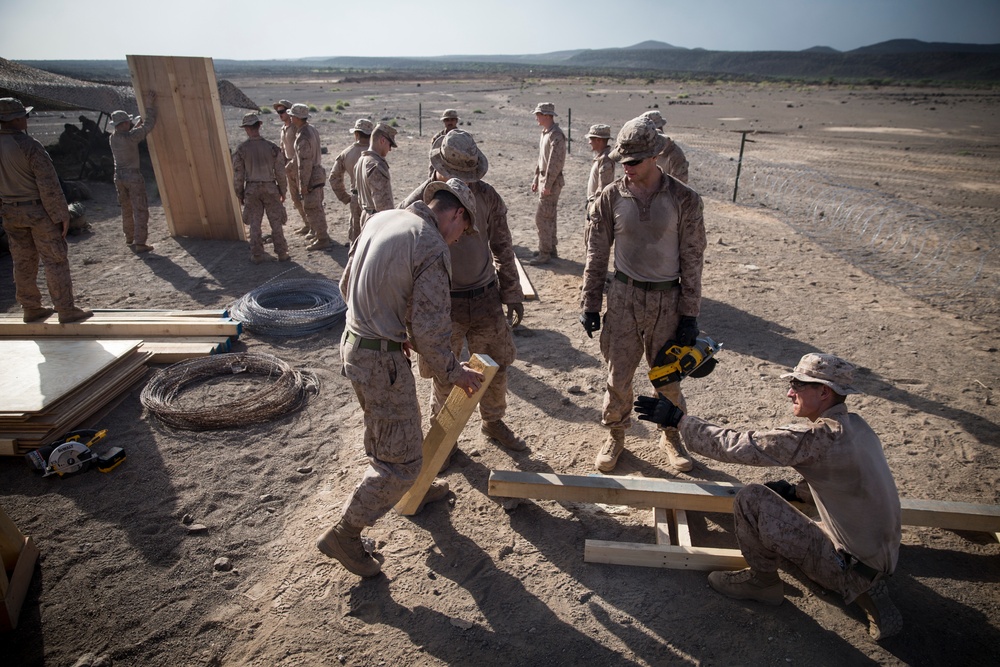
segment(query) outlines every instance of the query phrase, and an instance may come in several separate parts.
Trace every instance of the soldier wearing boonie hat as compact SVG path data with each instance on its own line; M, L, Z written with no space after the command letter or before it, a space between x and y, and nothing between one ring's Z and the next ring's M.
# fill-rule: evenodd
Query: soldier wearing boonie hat
M111 114L111 121L114 126L114 132L108 137L115 164L115 173L114 180L122 213L122 224L125 241L137 254L151 251L153 247L147 244L149 211L145 181L140 169L139 145L154 128L156 120L155 101L155 93L149 92L147 97L150 105L146 111L146 118L133 118L126 111L118 110Z
M706 242L701 197L681 183L662 174L655 161L666 140L648 117L637 117L624 124L609 155L612 159L623 163L624 175L602 190L591 206L586 238L588 247L585 267L581 322L589 336L600 329L601 350L609 369L601 423L611 431L594 462L600 472L612 472L625 445L625 430L632 425L633 377L643 355L651 368L659 351L672 341L685 346L694 344L699 332L697 321L701 302L701 280ZM684 472L693 467L675 428L664 428L660 440L672 468ZM662 387L661 392L683 408L684 400L679 381ZM602 321L600 312L612 249L614 254L614 277L607 290L607 308Z
M349 243L353 243L360 233L361 206L358 200L355 170L358 161L369 145L371 135L374 129L374 124L366 118L356 119L351 131L356 142L346 148L336 157L329 181L335 195L341 202L349 206L350 218L348 235ZM346 189L344 179L345 175L350 179L350 190Z
M306 220L306 216L301 197L297 171L295 164L294 142L297 134L297 128L292 122L288 110L294 105L289 100L281 99L273 104L272 108L278 113L282 122L279 143L282 148L285 159L285 168L288 191L292 202L302 221L302 227L294 231L298 235L307 235L311 233L311 229Z
M70 226L70 214L57 173L50 157L39 141L27 135L28 117L34 107L25 107L17 97L0 98L0 211L12 261L16 300L21 307L23 322L29 322L46 319L54 310L43 306L37 280L39 259L44 267L49 295L62 323L77 321L91 316L93 312L75 306L65 238Z
M331 244L323 205L326 180L326 173L322 166L322 150L320 137L317 129L308 123L309 109L307 105L300 103L295 103L287 111L296 130L294 142L294 161L305 218L310 230L305 239L312 241L305 247L309 251L316 251L328 248Z
M239 145L233 155L234 188L242 209L242 220L250 229L249 245L251 262L259 264L266 260L263 247L262 220L266 212L278 261L289 261L288 246L282 229L288 217L284 207L287 189L284 153L279 146L261 137L260 130L262 123L257 113L250 112L244 115L241 122L248 139Z
M848 411L845 396L860 393L854 386L854 365L832 354L811 353L803 356L793 371L780 376L790 381L787 393L795 415L809 421L767 430L756 430L740 433L685 414L665 398L641 398L635 403L641 419L679 427L689 448L719 461L755 466L793 467L805 480L793 485L784 480L743 486L734 499L736 537L749 568L735 572L712 572L708 579L713 589L729 597L779 605L785 596L778 570L786 558L826 590L838 592L847 605L856 600L868 617L870 634L876 641L894 635L902 629L902 615L892 602L884 579L896 569L901 538L901 511L897 488L877 435L860 415ZM793 507L789 502L815 503L819 517L815 521Z
M534 111L537 123L543 128L539 142L539 155L530 191L540 193L535 220L539 238L539 249L530 264L539 265L548 263L553 257L557 257L557 208L559 196L564 186L563 170L567 152L567 139L553 118L557 115L553 103L538 103Z
M362 577L375 577L381 570L380 563L365 550L360 537L365 527L373 525L405 495L422 469L422 427L419 401L409 359L410 349L415 349L435 377L459 387L471 396L480 386L484 376L461 363L449 347L452 328L447 306L450 286L449 243L455 243L466 233L477 234L478 217L474 197L465 183L453 178L447 182L430 182L420 199L405 210L394 209L380 212L363 228L350 254L339 285L347 305L344 336L340 349L344 373L350 380L364 414L364 446L369 462L359 484L349 496L336 523L317 540L317 548L328 557L336 559L351 572ZM434 481L417 511L427 504L445 498L450 490L446 482Z
M667 140L665 145L657 160L658 165L664 173L677 179L686 184L689 178L689 164L682 149L668 136L664 135ZM654 109L646 112L642 115L651 119L661 133L666 123L660 111Z
M609 157L610 149L611 127L605 124L596 124L591 126L586 136L594 155L588 180L587 193L587 199L588 207L605 187L615 180L615 162Z
M360 224L362 229L369 218L378 212L394 208L389 165L385 158L392 149L397 147L395 140L397 130L388 124L379 122L373 129L368 149L362 152L355 169L355 179L361 211Z

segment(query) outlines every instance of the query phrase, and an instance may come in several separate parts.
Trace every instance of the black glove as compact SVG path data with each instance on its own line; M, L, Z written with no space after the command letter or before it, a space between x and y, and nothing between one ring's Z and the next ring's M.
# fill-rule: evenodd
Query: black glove
M776 493L782 498L789 502L798 502L799 500L796 494L795 485L791 484L785 480L780 480L776 481L766 482L764 485Z
M639 396L634 403L634 407L639 419L649 421L667 427L676 428L684 413L665 397L653 397Z
M601 326L600 314L596 312L585 312L580 316L579 320L585 329L588 337L593 338L593 332L598 331Z
M675 334L674 339L680 346L691 346L695 344L699 331L698 323L695 317L689 316L681 316Z

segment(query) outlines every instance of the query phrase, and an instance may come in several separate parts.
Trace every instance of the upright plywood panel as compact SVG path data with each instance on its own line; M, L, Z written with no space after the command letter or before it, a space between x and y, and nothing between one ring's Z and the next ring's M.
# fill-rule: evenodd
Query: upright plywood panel
M246 240L246 234L239 210L238 201L232 186L233 176L232 164L213 64L211 58L129 55L127 58L141 114L145 115L150 91L155 93L156 126L147 139L170 235L222 240Z

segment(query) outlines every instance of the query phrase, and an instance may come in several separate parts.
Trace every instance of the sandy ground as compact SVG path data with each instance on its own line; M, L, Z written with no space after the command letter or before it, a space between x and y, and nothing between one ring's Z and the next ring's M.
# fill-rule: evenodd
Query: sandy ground
M980 536L904 526L899 568L889 585L907 623L902 635L878 645L868 638L862 614L792 571L783 573L787 599L778 609L733 601L712 592L703 573L583 563L585 539L653 543L652 511L581 503L527 502L508 513L485 492L490 469L588 474L605 433L599 424L604 372L597 341L588 339L576 319L583 262L583 205L589 156L582 138L589 123L620 124L656 103L691 160L692 185L705 194L708 235L701 328L725 345L716 373L684 383L691 413L740 429L775 426L792 420L780 374L810 350L838 353L859 364L864 395L848 401L880 433L902 497L1000 504L996 272L996 210L1000 207L998 94L961 91L565 81L350 84L247 80L236 83L262 106L281 97L323 105L348 101L343 114L320 112L314 120L332 157L349 143L348 128L359 115L399 120L399 149L389 155L397 200L421 181L440 110L457 107L491 161L487 178L507 201L517 254L525 261L537 246L530 182L539 133L531 112L536 101L554 101L565 128L571 108L573 143L560 210L559 261L528 270L541 301L528 304L510 380L508 423L528 441L531 451L513 456L482 439L475 417L458 442L463 453L445 476L455 495L411 519L391 513L368 531L384 561L384 577L362 582L313 547L364 470L360 408L339 371L339 328L299 339L242 336L239 348L272 353L321 377L322 389L305 410L261 426L210 432L173 431L142 411L138 385L101 424L129 458L118 470L63 479L35 478L20 459L0 460L0 503L42 553L16 632L0 638L6 665L224 665L751 664L995 664L1000 637L1000 543ZM88 213L94 232L72 238L70 253L78 301L90 307L220 309L274 276L340 278L347 248L311 254L292 236L292 264L252 266L245 244L169 238L157 198L151 222L152 254L136 257L124 247L113 186L95 183ZM929 279L910 280L906 271L927 256L889 267L875 252L850 252L853 231L820 230L795 220L792 202L816 191L767 185L768 173L801 173L888 208L938 214L961 242L951 248L960 265L927 299L916 298ZM650 428L632 428L617 474L674 478ZM702 459L679 479L742 482L789 478L793 471L724 465ZM735 547L731 516L694 513L691 532L695 545ZM748 148L740 201L733 205L731 175L743 128L760 131ZM0 309L15 313L9 256L0 258ZM327 190L327 210L334 239L346 241L346 211ZM238 110L225 110L233 147L238 140ZM189 534L184 519L208 526L204 534ZM277 137L276 116L266 116L265 135ZM232 571L215 570L218 558L229 558ZM423 136L418 136L418 103L424 107ZM642 367L634 385L647 391Z

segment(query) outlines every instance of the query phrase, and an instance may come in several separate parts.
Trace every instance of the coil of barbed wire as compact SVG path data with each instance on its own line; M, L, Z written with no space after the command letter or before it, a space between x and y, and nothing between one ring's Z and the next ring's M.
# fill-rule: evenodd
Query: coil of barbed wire
M247 330L259 334L277 336L300 336L323 330L338 322L343 316L347 307L336 283L326 279L288 279L266 283L252 290L236 301L230 309L230 317L243 323Z
M206 430L226 428L270 421L300 409L306 405L311 395L318 393L320 386L319 378L310 371L298 371L277 357L266 353L243 352L221 354L179 362L157 372L144 388L140 396L141 404L168 426L190 430ZM211 384L212 379L224 380L228 376L237 377L237 381ZM200 395L180 396L187 390Z

